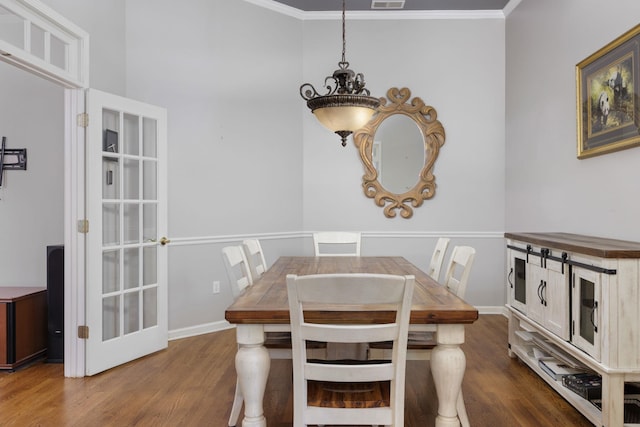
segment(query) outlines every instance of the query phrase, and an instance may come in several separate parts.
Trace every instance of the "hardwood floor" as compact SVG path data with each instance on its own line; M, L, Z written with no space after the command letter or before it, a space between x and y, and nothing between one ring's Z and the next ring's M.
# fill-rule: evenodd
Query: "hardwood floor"
M226 426L235 386L234 358L236 347L234 329L170 342L168 349L95 376L78 379L64 379L62 365L38 363L13 373L0 372L0 426L119 426ZM463 388L469 416L473 427L520 427L593 426L522 363L507 356L507 320L502 316L482 315L476 323L467 327L467 341L463 347L467 358L467 369ZM269 427L292 427L291 361L273 360L265 400L265 412ZM429 374L423 365L428 362L410 361L407 368L406 427L430 427L434 425L434 414L428 405L429 397L425 384Z

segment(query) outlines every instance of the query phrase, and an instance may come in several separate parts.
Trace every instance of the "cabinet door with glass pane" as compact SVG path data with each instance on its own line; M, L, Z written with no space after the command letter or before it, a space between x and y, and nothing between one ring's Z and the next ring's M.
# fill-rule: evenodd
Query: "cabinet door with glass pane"
M89 338L87 344L87 375L93 374L166 347L167 343L167 249L160 244L166 234L166 111L160 108L91 89L86 97L89 122L87 145L87 217L90 223L87 238L87 318L89 329Z
M527 312L527 277L526 273L527 267L526 256L524 253L510 249L507 251L508 257L508 283L509 287L508 291L509 297L509 304L513 307L526 314Z
M601 273L579 267L573 267L572 280L572 335L571 339L572 343L590 355L596 360L600 361L601 343L601 306L600 302L601 298Z

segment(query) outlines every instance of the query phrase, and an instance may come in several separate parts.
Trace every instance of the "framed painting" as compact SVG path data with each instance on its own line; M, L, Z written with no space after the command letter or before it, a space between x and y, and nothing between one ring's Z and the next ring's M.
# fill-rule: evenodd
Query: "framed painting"
M640 121L638 92L640 88L640 72L639 68L640 48L640 24L633 28L576 65L577 99L577 157L581 159L629 148L640 145L640 136L639 129Z

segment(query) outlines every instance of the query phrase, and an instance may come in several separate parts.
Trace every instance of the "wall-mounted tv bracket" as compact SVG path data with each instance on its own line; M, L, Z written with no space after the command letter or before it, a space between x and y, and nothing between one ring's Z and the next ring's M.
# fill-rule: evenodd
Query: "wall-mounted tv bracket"
M0 188L2 185L3 176L5 170L27 170L27 148L19 149L6 149L6 137L3 136L0 148Z

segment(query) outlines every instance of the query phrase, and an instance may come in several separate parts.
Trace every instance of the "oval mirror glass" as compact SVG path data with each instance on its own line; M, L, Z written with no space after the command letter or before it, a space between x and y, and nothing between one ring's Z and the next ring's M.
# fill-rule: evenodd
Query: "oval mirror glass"
M424 144L421 132L414 120L403 114L396 114L389 117L381 123L375 134L374 144L379 144L378 153L378 158L375 164L381 184L392 193L402 194L411 190L419 179L419 175L424 165Z

